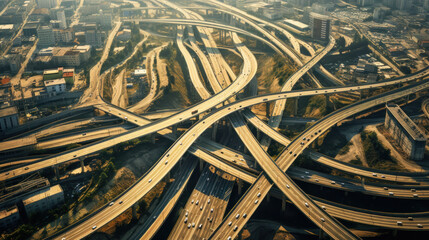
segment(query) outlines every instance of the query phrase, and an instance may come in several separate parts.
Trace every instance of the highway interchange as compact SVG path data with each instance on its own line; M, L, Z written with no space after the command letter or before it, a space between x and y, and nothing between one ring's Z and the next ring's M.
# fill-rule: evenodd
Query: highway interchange
M93 226L101 227L131 207L165 177L182 158L187 151L229 174L252 184L236 205L222 220L223 212L219 212L214 231L209 231L206 225L184 227L185 238L202 238L202 233L197 234L198 229L206 228L204 238L217 239L234 239L239 233L274 185L299 209L316 225L334 239L359 239L334 217L371 225L399 229L419 230L429 227L428 214L383 214L325 202L315 199L304 193L292 179L298 179L320 185L331 185L337 188L350 191L360 191L366 194L408 199L429 197L428 189L424 188L413 191L406 187L396 188L390 185L379 186L373 185L361 186L355 183L312 171L290 167L300 154L305 153L318 162L343 171L361 176L393 182L427 184L429 178L427 174L405 175L377 171L344 164L310 150L305 150L315 139L337 123L358 113L428 88L429 80L423 80L429 74L429 69L389 81L363 85L323 88L311 73L310 77L315 83L318 89L292 90L295 84L314 67L320 69L319 61L334 47L335 41L332 37L326 47L312 57L310 61L303 63L299 53L299 41L282 28L222 3L209 0L212 4L227 9L239 19L247 22L269 40L249 32L223 24L208 22L189 10L185 10L167 1L154 1L158 4L167 6L180 12L186 19L132 19L123 21L141 21L155 23L172 23L178 25L176 42L185 59L191 81L202 101L190 107L153 122L131 112L112 105L100 98L91 106L138 126L130 130L119 127L123 130L109 128L88 134L88 138L104 137L106 133L114 136L74 149L43 158L36 162L0 173L0 180L4 181L95 153L125 141L156 133L171 139L174 143L153 166L150 170L129 188L113 201L122 203L105 206L55 235L56 239L80 239L94 232ZM404 87L346 106L322 118L291 141L277 132L287 99L376 88L402 84ZM293 59L301 68L290 77L279 93L254 96L243 99L234 98L255 78L257 62L252 52L243 45L237 34L242 34L266 43L275 51ZM247 157L212 141L200 138L202 133L226 116L252 156ZM207 28L217 28L233 32L230 36L243 61L238 77L233 73L221 56ZM183 177L175 187L178 191L169 191L170 198L158 207L147 226L138 234L144 239L152 237L162 224L177 199L177 195L186 184L189 178ZM201 61L214 95L209 93L199 77L196 64L183 43L185 30L183 25L187 25L188 39L192 49ZM255 105L274 101L274 107L268 124L256 117L248 108ZM195 117L201 118L183 134L178 137L168 128ZM292 48L283 43L253 21L261 22L283 33L291 41ZM273 161L266 151L272 139L286 146L285 150ZM209 37L203 39L207 56L197 45L193 36L191 26L198 26L197 30ZM245 123L244 118L267 136L259 143ZM99 78L100 63L92 73L91 85L94 89L100 87L100 83L92 82ZM208 180L202 182L204 189L214 187ZM255 160L263 171L259 172L252 169ZM203 216L210 216L210 207L205 206ZM72 141L72 135L54 141ZM199 197L208 206L207 195ZM195 209L189 212L198 212L199 208L192 204ZM120 23L115 26L114 32L118 30ZM97 95L84 97L95 99ZM44 143L46 147L56 143ZM82 103L88 104L92 101L86 100ZM176 222L184 221L183 217ZM166 215L162 219L160 213ZM411 222L409 216L414 216Z

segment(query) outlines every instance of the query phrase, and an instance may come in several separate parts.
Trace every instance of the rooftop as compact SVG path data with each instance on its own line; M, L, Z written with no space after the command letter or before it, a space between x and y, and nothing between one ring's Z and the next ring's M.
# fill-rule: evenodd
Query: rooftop
M0 219L3 219L12 215L18 213L18 208L16 206L12 206L14 207L8 209L2 210L0 212Z
M0 25L0 30L13 30L13 26L15 25L11 24L2 24L4 25Z
M12 107L1 108L0 111L0 117L10 116L11 115L18 114L18 111L16 107L14 106L10 106Z
M309 26L309 25L303 23L292 19L285 19L284 22L288 23L303 29L306 28L310 27Z
M397 104L387 104L386 107L387 109L408 133L414 140L421 141L426 141L426 136L425 136L423 131L413 122Z
M45 86L48 87L46 86L51 86L55 85L64 84L66 83L64 78L60 78L62 79L57 79L44 81Z
M63 191L60 185L56 185L51 187L50 187L37 191L25 199L23 201L24 206L28 205L41 200L42 199L58 194L63 192Z

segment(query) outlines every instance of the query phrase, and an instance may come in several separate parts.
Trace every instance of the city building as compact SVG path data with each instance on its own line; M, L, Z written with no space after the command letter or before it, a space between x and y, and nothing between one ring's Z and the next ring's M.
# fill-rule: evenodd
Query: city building
M78 51L73 50L73 48L67 47L58 47L53 49L53 62L60 66L76 67L81 64L80 59L80 52Z
M374 0L358 0L357 3L358 5L363 7L370 6L374 4Z
M88 30L86 31L85 32L85 36L86 44L96 47L101 47L103 44L102 39L102 35L99 31L95 30Z
M49 9L54 8L58 5L58 1L56 0L36 0L38 8L45 8Z
M67 24L64 10L62 9L58 11L57 12L57 20L60 21L59 27L62 29L66 29L67 28Z
M64 194L63 190L60 185L54 185L56 186L49 187L38 191L32 194L26 198L22 200L25 211L28 217L34 216L36 214L45 212L59 205L64 202Z
M44 86L45 84L46 91L48 94L53 93L58 93L65 92L66 90L66 83L64 78L60 78L62 79L57 79L44 81Z
M83 63L87 61L88 61L91 56L91 46L89 45L82 45L80 46L75 46L74 49L75 51L79 51L80 53L80 62Z
M18 109L14 106L8 106L10 107L0 108L0 131L3 132L8 129L10 129L19 126L18 113Z
M17 225L20 219L20 217L18 209L16 205L13 206L9 208L0 211L0 229L6 229L13 226Z
M53 30L50 26L42 26L37 30L37 34L39 39L38 45L41 47L47 47L54 46L55 44L55 38Z
M57 43L69 43L73 41L74 39L73 29L69 28L70 29L54 29L53 31L56 44Z
M309 30L309 26L308 25L298 21L291 19L285 19L284 22L285 24L294 28L300 31L307 31Z
M319 14L314 12L310 14L310 23L311 35L313 39L325 41L329 39L329 37L331 29L331 21L329 17L325 15L323 15Z
M415 160L422 160L424 156L426 141L426 137L424 133L405 113L398 105L394 104L386 104L386 111L385 126L389 131L392 136L395 140L409 157L410 159Z
M34 35L35 37L37 34L37 30L39 26L38 22L30 22L26 24L25 25L23 29L23 32L24 36L29 37Z
M146 69L137 69L135 70L133 75L136 77L139 77L146 76L147 73Z

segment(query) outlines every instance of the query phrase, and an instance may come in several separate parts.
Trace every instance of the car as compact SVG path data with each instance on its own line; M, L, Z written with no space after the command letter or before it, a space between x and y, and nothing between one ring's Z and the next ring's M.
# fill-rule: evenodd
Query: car
M287 184L286 185L286 186L289 190L290 186Z
M247 214L245 212L243 215L243 218L246 218Z
M25 167L24 170L28 170L29 168L30 167Z
M237 214L236 217L237 220L240 216L240 214Z
M261 195L260 191L257 195L257 197L260 197Z
M411 189L411 192L416 192L416 189Z
M86 133L81 134L84 136L86 136Z
M294 154L294 157L298 156L296 155L298 154Z
M418 194L413 194L413 197L417 198L418 196Z
M95 230L97 227L95 224L92 228L92 230Z
M331 181L331 184L336 184L336 182L335 181Z
M209 198L207 202L208 202L209 205L210 203L210 199Z
M191 203L192 205L194 202L194 200L192 200Z
M207 178L206 181L209 181L210 179L211 178Z
M198 227L200 230L202 228L202 224L201 223Z
M294 152L291 151L288 153L292 154Z
M200 208L201 212L203 210L203 206L201 206Z
M187 216L184 220L184 223L187 223L188 219Z
M319 179L315 179L316 182L319 182Z
M238 226L236 224L233 229L235 232L238 228Z
M326 207L325 206L321 206L322 209L325 210L326 210Z
M120 204L124 203L123 202L122 199L119 203Z
M421 224L417 224L418 229L419 228L423 228L423 225Z
M192 223L192 227L195 227L195 223Z
M303 140L306 140L305 136L304 138L303 136Z
M227 240L231 240L232 239L230 235L227 239Z
M4 175L9 175L11 173L9 172L8 172Z
M196 203L197 206L199 204L199 200L197 200Z
M169 157L170 155L171 154L167 154L166 157Z
M309 204L306 202L304 203L306 207L309 207Z
M395 194L393 192L389 192L389 196L393 196Z
M382 189L387 190L388 190L388 187L385 187Z
M188 227L188 230L191 226L191 223L189 223L187 227Z
M258 200L255 200L254 204L257 204L258 202Z
M114 202L110 202L109 205L110 206L114 205Z
M232 224L231 220L228 224L228 226L231 226Z
M309 174L309 172L307 171L305 171L305 174Z
M381 175L381 178L385 178L385 176L383 175Z
M377 175L376 173L372 173L372 174L375 178Z
M301 178L304 179L305 179L305 176L301 175Z
M188 217L188 212L187 213L186 211L185 216Z
M73 155L73 157L77 157L77 155Z
M149 179L148 182L151 183L152 181L152 179Z
M320 219L322 220L320 221L325 222L325 219L323 218Z
M397 221L397 225L400 226L404 225L403 224L401 221Z
M168 160L166 160L165 163L166 166L168 164Z
M408 217L408 220L413 221L413 217Z

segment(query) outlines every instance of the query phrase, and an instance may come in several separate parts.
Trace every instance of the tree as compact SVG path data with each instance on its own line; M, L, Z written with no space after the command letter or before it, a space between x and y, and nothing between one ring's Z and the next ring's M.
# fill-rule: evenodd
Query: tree
M337 41L337 46L340 52L341 54L342 52L346 46L346 42L344 37L341 36Z

